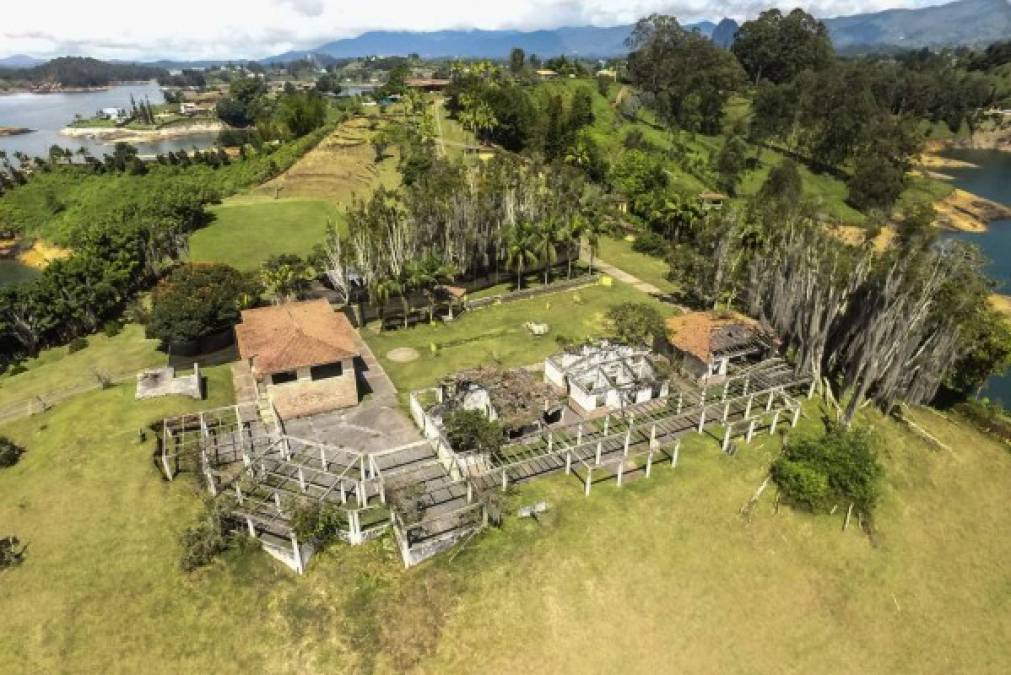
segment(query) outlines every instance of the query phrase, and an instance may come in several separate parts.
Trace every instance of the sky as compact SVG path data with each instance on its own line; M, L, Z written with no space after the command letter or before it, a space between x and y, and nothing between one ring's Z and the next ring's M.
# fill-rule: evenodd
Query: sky
M820 0L777 3L772 0L432 0L356 0L174 0L170 3L139 3L134 0L102 0L96 4L72 0L5 0L0 30L0 57L23 53L43 59L63 55L86 55L98 58L131 60L176 59L258 59L293 49L308 49L335 39L351 37L370 30L509 29L527 30L582 25L608 26L626 24L654 12L673 14L685 23L705 19L717 21L725 16L743 20L774 4L786 10L799 5L821 18L900 7L909 8L941 3L945 0Z

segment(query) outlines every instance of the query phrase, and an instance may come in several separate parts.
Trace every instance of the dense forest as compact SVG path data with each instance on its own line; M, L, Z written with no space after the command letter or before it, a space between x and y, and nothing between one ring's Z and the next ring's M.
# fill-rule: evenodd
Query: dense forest
M166 77L167 73L164 69L145 65L125 63L112 63L85 57L60 57L39 65L27 68L0 68L0 81L6 81L11 84L27 86L43 84L56 84L68 88L101 87L120 81L144 81Z

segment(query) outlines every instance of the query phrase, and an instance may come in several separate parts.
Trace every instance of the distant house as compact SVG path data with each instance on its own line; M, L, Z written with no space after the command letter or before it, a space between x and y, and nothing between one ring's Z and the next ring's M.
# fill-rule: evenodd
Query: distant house
M354 329L344 314L335 312L325 299L291 303L242 311L242 322L235 329L240 357L249 364L260 396L272 402L282 419L301 417L356 405L358 400L355 360L359 355Z
M686 375L703 382L720 381L727 375L732 362L764 358L774 349L775 339L771 332L755 320L740 313L729 311L706 311L702 312L691 312L667 319L666 326L668 341L680 363L680 368Z
M423 91L430 92L442 91L448 87L451 82L449 79L427 78L416 78L406 80L406 85L411 88Z
M603 69L596 71L597 78L609 78L613 80L617 80L617 75L615 69Z
M539 69L534 72L540 79L544 80L556 78L560 75L556 71L548 69Z
M666 378L662 376L649 349L601 341L565 350L546 358L544 364L545 381L568 394L570 407L583 416L592 416L667 395L669 386Z
M698 195L702 203L703 208L717 210L721 209L728 198L728 196L724 194L716 192L703 192Z
M103 108L98 111L97 116L100 119L108 120L116 122L126 119L127 115L125 109L110 107Z

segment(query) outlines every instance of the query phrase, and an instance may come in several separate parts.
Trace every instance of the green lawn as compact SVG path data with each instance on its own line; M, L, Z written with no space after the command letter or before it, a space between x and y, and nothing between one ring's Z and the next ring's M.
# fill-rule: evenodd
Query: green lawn
M559 335L574 341L602 334L607 330L605 314L612 305L628 302L648 302L669 315L671 308L626 285L615 282L611 287L599 285L481 309L462 314L457 321L448 325L424 325L377 334L371 325L362 334L401 393L434 384L443 376L462 369L496 363L508 368L539 362L559 349L556 339ZM419 352L421 358L409 363L395 363L386 358L388 351L398 347L411 347ZM544 322L550 325L550 334L538 337L530 335L523 325L525 321Z
M100 333L87 337L88 347L72 354L66 346L45 350L37 357L23 362L28 371L17 375L0 374L0 407L57 391L85 387L97 383L96 373L111 376L127 374L146 368L163 365L167 362L167 354L157 351L158 341L145 339L143 326L128 324L118 336L110 338Z
M659 288L663 292L673 292L678 287L665 278L669 268L666 261L653 256L637 252L632 249L632 243L623 239L608 237L602 237L599 241L600 250L599 255L600 259Z
M190 260L195 261L209 261L226 263L240 270L257 269L269 256L287 253L307 255L315 245L323 241L328 218L342 224L345 218L334 204L321 200L287 199L275 200L263 197L241 196L226 201L209 209L214 218L212 223L194 233L190 240Z

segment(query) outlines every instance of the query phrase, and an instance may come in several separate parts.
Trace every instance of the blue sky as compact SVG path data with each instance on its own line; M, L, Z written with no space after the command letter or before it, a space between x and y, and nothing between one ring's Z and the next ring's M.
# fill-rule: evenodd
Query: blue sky
M627 23L653 12L671 13L685 22L729 16L739 20L753 16L772 4L788 10L799 3L772 3L755 0L508 0L500 3L487 0L373 0L369 3L352 0L173 0L169 3L139 3L134 0L102 0L98 3L86 3L79 0L6 0L0 30L0 56L22 53L43 57L70 54L122 59L149 59L167 57L179 59L260 58L295 48L310 48L331 40L380 29L425 31L450 28L515 29L527 30L571 25L615 25ZM941 4L942 0L816 0L799 4L820 18L891 8Z

